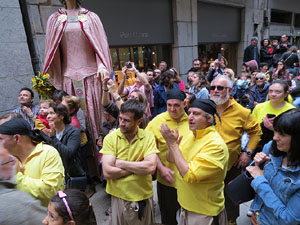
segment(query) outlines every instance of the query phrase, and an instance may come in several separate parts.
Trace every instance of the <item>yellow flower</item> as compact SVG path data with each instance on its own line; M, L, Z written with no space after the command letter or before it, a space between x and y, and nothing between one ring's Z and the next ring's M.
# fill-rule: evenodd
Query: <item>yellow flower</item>
M34 77L32 77L32 82L35 83L36 83L36 78Z
M43 85L44 83L43 79L42 81L41 79L39 82L40 85Z
M50 73L47 73L43 76L48 79L50 75L48 74Z

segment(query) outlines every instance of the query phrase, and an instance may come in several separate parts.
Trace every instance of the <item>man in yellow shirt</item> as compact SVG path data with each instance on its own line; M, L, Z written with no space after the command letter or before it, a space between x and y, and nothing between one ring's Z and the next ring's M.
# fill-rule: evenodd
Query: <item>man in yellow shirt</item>
M210 97L217 105L217 111L220 115L222 123L218 119L216 122L216 128L218 132L224 140L227 145L229 152L228 170L225 181L225 185L239 175L241 167L246 167L251 160L251 156L259 141L262 134L260 126L256 119L251 114L250 110L243 107L232 98L230 96L232 89L232 81L226 76L221 75L214 79L210 87ZM239 215L239 206L234 205L234 204L227 195L225 195L227 216L229 220L229 224L232 225L236 224L236 220ZM241 150L241 138L245 131L250 136L248 144L246 149Z
M152 133L139 128L139 124L142 122L143 112L143 105L139 102L135 100L129 100L121 105L119 119L119 129L109 134L105 137L102 150L100 151L103 155L102 161L103 173L107 181L106 192L112 195L111 203L112 211L112 225L139 225L149 225L154 223L153 201L152 198L153 194L152 175L156 169L157 153L159 152L156 147L155 139Z
M17 188L30 194L34 197L40 200L43 206L47 206L50 198L59 190L63 190L64 186L63 182L64 178L64 168L59 154L56 149L51 146L42 143L36 144L33 141L37 138L34 134L28 122L20 118L14 118L0 125L0 141L10 154L16 157L19 161L19 169L16 175Z
M214 127L215 122L214 115L216 112L216 104L210 100L203 100L197 99L191 103L189 110L189 117L188 117L190 133L182 141L182 135L179 138L178 129L171 130L167 124L162 124L161 131L168 145L167 160L175 164L179 172L177 187L178 200L181 206L180 225L196 225L201 224L210 225L214 224L227 225L227 220L225 206L225 201L223 192L228 160L228 150L225 143Z
M175 164L169 163L167 160L166 156L168 149L165 140L161 134L160 129L161 124L166 123L173 130L177 127L180 135L186 136L190 132L188 124L188 117L184 110L185 106L184 99L185 101L186 96L184 92L177 88L175 89L171 89L167 94L167 111L156 116L148 125L146 129L150 131L154 134L156 140L156 144L160 152L159 151L157 162L157 187L158 201L160 209L161 215L162 224L171 225L177 225L176 217L176 213L180 206L177 200L176 179L176 174L178 174Z

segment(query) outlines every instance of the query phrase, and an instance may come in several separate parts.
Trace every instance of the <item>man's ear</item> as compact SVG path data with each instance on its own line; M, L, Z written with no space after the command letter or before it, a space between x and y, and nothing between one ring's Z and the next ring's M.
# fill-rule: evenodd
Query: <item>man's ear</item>
M31 98L31 103L35 102L34 101L34 98Z
M13 137L18 145L19 142L20 144L21 139L21 135L20 134L16 134L14 135L13 136Z
M231 95L233 88L229 88L229 94L231 97Z
M137 125L139 126L143 120L143 118L141 118L137 120Z
M211 123L212 123L213 119L213 118L212 114L210 117L209 115L208 122Z

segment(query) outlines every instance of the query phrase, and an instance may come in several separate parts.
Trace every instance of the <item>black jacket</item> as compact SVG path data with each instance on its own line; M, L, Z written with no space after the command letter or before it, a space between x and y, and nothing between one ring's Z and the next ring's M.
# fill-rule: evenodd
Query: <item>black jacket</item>
M61 140L57 140L56 136L50 137L44 134L43 137L49 145L50 145L57 149L62 159L65 170L65 172L66 178L71 177L76 177L83 176L85 173L82 167L82 164L80 158L80 145L81 137L79 129L74 127L70 125L66 125Z
M258 48L257 46L249 45L244 51L244 56L243 61L246 62L247 62L254 59L254 55L256 55L256 60L259 66L259 55Z
M262 47L260 50L260 62L263 63L261 62L267 63L269 67L272 65L272 61L273 57L270 53L266 47Z

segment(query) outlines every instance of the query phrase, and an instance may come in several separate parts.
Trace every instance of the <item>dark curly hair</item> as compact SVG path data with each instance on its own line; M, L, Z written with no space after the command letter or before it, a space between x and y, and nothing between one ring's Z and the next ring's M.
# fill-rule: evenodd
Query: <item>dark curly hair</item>
M66 194L66 198L65 198L74 218L76 225L97 225L96 220L92 205L91 204L89 200L84 193L78 190L72 189L68 189L63 192ZM55 209L58 214L62 217L65 224L70 221L71 221L71 219L68 212L66 207L62 199L57 194L51 198L50 202L55 203Z

